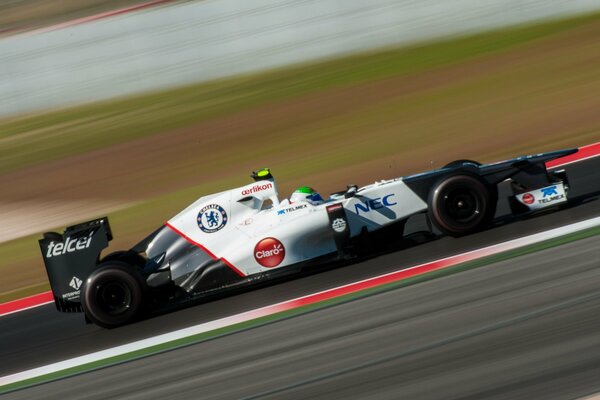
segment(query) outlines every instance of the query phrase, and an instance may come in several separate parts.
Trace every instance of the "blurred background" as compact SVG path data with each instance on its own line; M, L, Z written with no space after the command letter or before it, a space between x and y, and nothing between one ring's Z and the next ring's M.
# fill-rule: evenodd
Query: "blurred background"
M343 189L348 183L361 184L439 167L456 158L494 161L523 154L583 145L600 140L600 3L596 0L374 0L370 2L350 0L208 0L204 1L0 0L0 297L1 302L49 289L37 243L40 233L94 217L109 215L115 236L114 248L131 246L199 196L247 183L249 171L265 166L272 168L283 198L299 185L310 185L325 193Z

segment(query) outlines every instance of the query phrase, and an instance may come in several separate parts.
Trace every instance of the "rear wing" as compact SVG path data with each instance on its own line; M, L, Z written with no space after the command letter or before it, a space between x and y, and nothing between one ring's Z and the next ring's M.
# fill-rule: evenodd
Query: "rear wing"
M62 235L55 232L45 233L43 239L39 240L39 243L55 302L58 310L64 312L82 312L80 301L81 286L88 276L97 266L101 251L107 247L112 238L112 234L107 216L105 217L83 223L67 227Z

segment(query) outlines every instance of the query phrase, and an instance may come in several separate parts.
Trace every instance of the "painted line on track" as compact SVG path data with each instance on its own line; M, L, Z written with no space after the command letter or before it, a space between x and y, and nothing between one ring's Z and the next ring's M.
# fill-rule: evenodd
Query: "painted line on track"
M39 294L16 300L0 304L0 317L12 314L48 304L53 302L53 296L51 291L47 291ZM600 155L600 142L581 147L580 147L578 152L572 155L560 158L546 163L547 168L555 168L596 157ZM173 1L171 0L156 0L158 1L143 4L157 3L158 2Z
M129 354L157 346L164 346L183 339L252 320L343 296L390 283L401 281L408 278L434 271L443 269L470 261L539 243L573 233L600 226L600 217L591 219L557 228L449 257L344 285L297 298L189 327L81 356L5 376L0 378L0 393L3 386L58 373L62 371L79 367L84 368L89 364L116 357L125 357Z
M574 154L550 161L546 163L547 168L553 168L560 167L571 164L577 162L583 161L600 155L600 142L596 142L596 143L580 147L578 152Z
M23 311L51 303L55 302L51 291L41 293L37 294L16 300L0 304L0 317Z

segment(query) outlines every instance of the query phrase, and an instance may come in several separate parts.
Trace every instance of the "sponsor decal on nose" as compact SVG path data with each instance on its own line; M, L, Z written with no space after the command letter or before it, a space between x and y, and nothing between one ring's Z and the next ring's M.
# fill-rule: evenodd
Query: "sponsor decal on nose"
M535 198L532 194L528 193L527 193L523 195L522 200L525 204L533 204L535 200Z
M557 186L552 186L548 187L540 189L542 192L544 198L547 197L555 195L558 195L557 188Z

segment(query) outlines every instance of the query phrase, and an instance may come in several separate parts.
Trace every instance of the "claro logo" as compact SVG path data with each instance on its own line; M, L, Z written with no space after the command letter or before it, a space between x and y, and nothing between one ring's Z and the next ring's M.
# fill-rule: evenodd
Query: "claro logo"
M535 202L535 198L532 194L528 193L525 193L522 197L522 201L526 204L530 205L534 203Z
M252 187L248 189L243 190L241 194L244 195L248 195L265 190L270 189L273 187L272 183L268 183L264 184L259 184Z
M89 248L91 244L92 239L94 232L90 232L89 237L83 237L76 239L69 237L68 236L65 242L51 242L48 247L47 250L46 258L49 258L62 255L66 253L70 253Z
M285 248L280 241L271 237L269 238L265 238L258 242L254 249L254 257L257 262L264 267L271 268L278 266L282 262L285 257Z

